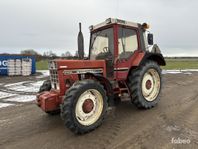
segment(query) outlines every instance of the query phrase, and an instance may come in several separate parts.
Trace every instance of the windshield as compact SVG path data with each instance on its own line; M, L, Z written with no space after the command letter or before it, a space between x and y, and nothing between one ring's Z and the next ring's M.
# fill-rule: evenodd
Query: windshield
M112 59L113 57L114 46L113 35L113 28L109 28L107 29L93 33L91 36L90 53L90 60L107 59Z

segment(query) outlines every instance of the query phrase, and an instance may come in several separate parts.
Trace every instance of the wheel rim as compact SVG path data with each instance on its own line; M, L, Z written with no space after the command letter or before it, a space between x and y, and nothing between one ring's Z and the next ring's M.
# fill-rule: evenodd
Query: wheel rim
M103 98L100 92L95 89L90 89L81 94L81 95L78 100L76 105L75 112L76 118L80 124L87 126L94 124L99 118L101 115L103 108Z
M150 69L144 74L142 82L142 91L144 98L148 101L154 101L157 97L160 91L160 85L161 85L159 73L154 69Z

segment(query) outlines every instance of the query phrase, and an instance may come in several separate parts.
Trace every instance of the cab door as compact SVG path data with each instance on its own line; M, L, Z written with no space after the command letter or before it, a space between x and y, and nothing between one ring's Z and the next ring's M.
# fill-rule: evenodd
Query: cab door
M129 68L130 70L131 62L132 58L135 53L135 52L139 50L138 35L138 31L134 28L125 27L119 26L118 29L118 56L116 61L115 70L114 69L115 73L116 79L121 80L126 80L128 74Z

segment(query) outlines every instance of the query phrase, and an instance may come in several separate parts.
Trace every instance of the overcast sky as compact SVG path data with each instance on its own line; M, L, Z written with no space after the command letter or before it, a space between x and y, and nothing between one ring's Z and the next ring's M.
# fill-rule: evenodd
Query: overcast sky
M164 54L167 56L198 56L198 33L197 29L198 25L198 0L0 0L0 53L8 52L13 53L18 53L22 50L29 49L34 49L42 54L45 50L52 50L58 54L60 54L69 49L73 54L77 49L78 22L82 22L82 27L85 40L85 49L88 49L89 41L89 26L99 23L110 17L114 17L131 21L143 23L144 22L148 22L151 26L151 30L154 34L155 41L159 46Z

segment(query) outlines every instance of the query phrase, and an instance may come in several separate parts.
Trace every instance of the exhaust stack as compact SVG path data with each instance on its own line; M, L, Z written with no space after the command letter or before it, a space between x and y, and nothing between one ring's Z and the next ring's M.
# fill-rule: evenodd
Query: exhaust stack
M84 59L84 39L81 29L81 23L79 23L79 27L78 40L78 53L79 59Z

